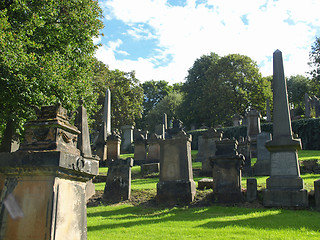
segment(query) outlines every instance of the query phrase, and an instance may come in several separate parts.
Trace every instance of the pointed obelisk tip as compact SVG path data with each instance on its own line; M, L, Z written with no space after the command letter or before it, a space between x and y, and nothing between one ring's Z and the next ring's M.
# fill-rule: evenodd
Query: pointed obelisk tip
M278 48L275 52L274 50L274 54L282 54L282 53Z

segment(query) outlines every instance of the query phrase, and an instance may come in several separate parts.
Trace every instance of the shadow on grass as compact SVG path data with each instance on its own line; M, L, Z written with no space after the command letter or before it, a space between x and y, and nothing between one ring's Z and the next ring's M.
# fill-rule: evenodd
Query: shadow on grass
M118 209L105 210L94 213L89 213L87 217L96 217L98 216L104 218L107 223L110 218L110 223L93 226L88 226L88 231L98 231L104 229L126 228L148 224L155 224L170 221L170 222L179 221L183 222L190 221L201 221L206 219L210 222L195 227L200 228L208 228L212 229L219 228L223 228L229 226L233 226L246 227L260 229L299 229L304 228L311 231L320 231L320 212L302 211L294 211L278 209L255 209L232 207L225 207L215 206L200 208L173 208L167 209L135 207L129 206ZM119 220L119 223L115 223L115 220Z

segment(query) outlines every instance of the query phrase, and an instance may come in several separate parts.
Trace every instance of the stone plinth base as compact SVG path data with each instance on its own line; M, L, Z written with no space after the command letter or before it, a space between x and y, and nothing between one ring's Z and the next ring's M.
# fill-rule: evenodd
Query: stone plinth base
M169 181L161 182L163 181L158 182L157 187L157 200L162 203L169 204L185 204L189 203L193 201L196 193L196 185L194 181L192 180L188 180L190 181Z
M273 190L266 189L263 193L263 205L266 207L307 207L308 205L308 200L307 191L304 189L295 190L289 189L271 189Z
M159 171L160 164L158 163L153 163L149 164L145 164L141 165L141 172L142 176L146 176L146 175L154 173L158 173Z

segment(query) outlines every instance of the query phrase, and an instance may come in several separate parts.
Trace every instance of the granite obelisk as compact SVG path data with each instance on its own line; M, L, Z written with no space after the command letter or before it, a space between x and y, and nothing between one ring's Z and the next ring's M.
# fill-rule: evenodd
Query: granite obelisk
M270 177L266 180L267 187L264 193L263 202L265 206L272 207L304 207L308 205L307 191L303 187L303 181L300 175L298 160L297 150L301 149L301 143L300 139L293 139L292 132L286 82L284 74L282 55L281 51L277 50L273 54L273 135L273 139L267 142L265 146L271 152L271 168Z

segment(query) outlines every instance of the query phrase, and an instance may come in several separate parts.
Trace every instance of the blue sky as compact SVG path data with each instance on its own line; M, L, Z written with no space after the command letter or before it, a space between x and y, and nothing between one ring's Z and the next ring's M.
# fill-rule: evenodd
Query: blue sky
M320 0L314 0L219 0L98 0L103 11L105 28L101 31L104 35L94 41L102 44L95 56L113 69L119 69L123 71L135 71L138 79L142 82L150 80L165 80L171 83L184 82L189 69L197 58L214 51L221 56L235 53L246 55L256 61L263 76L272 75L272 53L279 48L283 53L285 76L300 74L305 75L310 69L308 65L309 59L309 53L316 36L320 38Z

